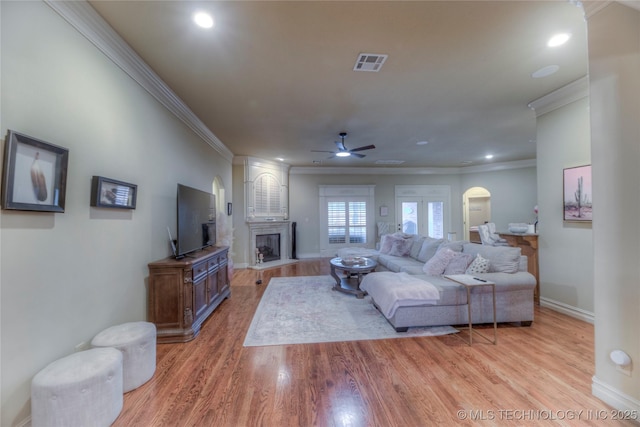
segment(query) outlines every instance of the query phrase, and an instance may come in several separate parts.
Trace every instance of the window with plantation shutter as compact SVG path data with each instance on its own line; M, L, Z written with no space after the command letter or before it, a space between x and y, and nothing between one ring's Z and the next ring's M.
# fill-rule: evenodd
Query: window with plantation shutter
M327 207L328 223L328 238L330 244L338 244L346 242L347 231L346 224L347 224L346 215L347 211L345 202L329 202Z
M367 243L367 203L364 201L350 202L352 201L328 201L327 206L328 230L328 240L330 244L341 244L345 243L356 244L363 244Z
M374 224L373 197L373 186L321 186L320 204L321 230L321 253L331 256L335 255L335 250L341 247L356 246L365 246L370 243L373 248L374 235L372 229Z
M254 204L255 214L261 216L277 215L281 213L280 185L275 177L269 174L263 174L256 179L254 185Z

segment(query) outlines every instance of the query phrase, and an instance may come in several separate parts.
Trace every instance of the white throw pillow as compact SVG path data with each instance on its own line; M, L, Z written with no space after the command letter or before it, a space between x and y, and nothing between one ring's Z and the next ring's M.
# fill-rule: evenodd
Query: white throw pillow
M450 261L445 270L443 274L464 274L471 263L473 262L474 258L472 255L461 253L456 253L456 256Z
M406 237L397 233L392 234L382 235L380 248L379 252L382 254L386 254L394 256L406 256L411 248L412 241L414 240L410 237Z
M393 242L391 249L388 254L392 256L404 256L408 255L412 245L412 239L398 239Z
M479 253L467 269L465 273L468 274L472 274L487 273L489 270L489 261L481 256Z
M392 248L393 243L395 239L392 235L388 234L381 236L381 240L379 252L382 254L389 254Z
M445 249L439 251L425 263L422 269L424 273L428 275L435 276L442 275L450 261L456 256L456 252L449 249Z

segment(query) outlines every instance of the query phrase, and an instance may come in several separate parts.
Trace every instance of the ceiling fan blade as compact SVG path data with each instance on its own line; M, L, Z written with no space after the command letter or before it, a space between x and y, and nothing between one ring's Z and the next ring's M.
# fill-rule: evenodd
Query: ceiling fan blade
M349 150L351 152L363 151L364 150L374 149L376 148L375 145L367 145L369 146L364 146Z
M343 141L335 141L336 147L337 145L338 150L343 151L347 151L346 147L345 146Z
M309 150L312 152L327 153L334 153L333 151L321 150Z
M361 158L365 157L365 155L357 153L355 153L351 152L351 156L355 156L356 157Z

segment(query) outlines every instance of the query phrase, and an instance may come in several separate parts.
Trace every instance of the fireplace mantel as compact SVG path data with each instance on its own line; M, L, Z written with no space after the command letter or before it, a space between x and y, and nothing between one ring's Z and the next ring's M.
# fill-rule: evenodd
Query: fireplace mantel
M270 224L288 224L291 222L288 220L283 220L275 219L273 220L252 220L246 221L250 228L253 226L260 226Z

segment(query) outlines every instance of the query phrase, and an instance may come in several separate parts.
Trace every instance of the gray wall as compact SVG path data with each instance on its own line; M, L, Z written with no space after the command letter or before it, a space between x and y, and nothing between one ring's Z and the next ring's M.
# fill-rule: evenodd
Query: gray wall
M0 3L1 21L1 135L12 129L69 149L66 212L61 214L7 211L0 212L1 318L1 425L10 426L21 422L30 412L30 381L37 372L52 361L74 352L76 345L89 341L102 329L121 322L146 320L146 299L147 263L169 255L167 225L176 233L176 186L178 182L210 191L215 176L219 176L227 188L231 189L231 164L222 158L101 53L47 5L41 2L4 2ZM91 175L98 175L138 184L137 208L132 211L107 210L89 207Z
M538 203L538 198L536 178L537 174L535 167L515 169L493 172L477 173L461 175L461 193L455 196L461 200L464 192L473 187L484 187L491 193L491 221L495 223L498 230L506 230L509 223L533 223L535 219L534 208Z
M593 293L593 247L591 223L564 222L563 217L563 169L591 164L590 145L589 98L582 98L563 107L544 114L538 118L537 133L539 206L540 210L539 237L540 289L542 304L555 304L566 305L575 310L580 310L587 316L592 316L594 308Z

